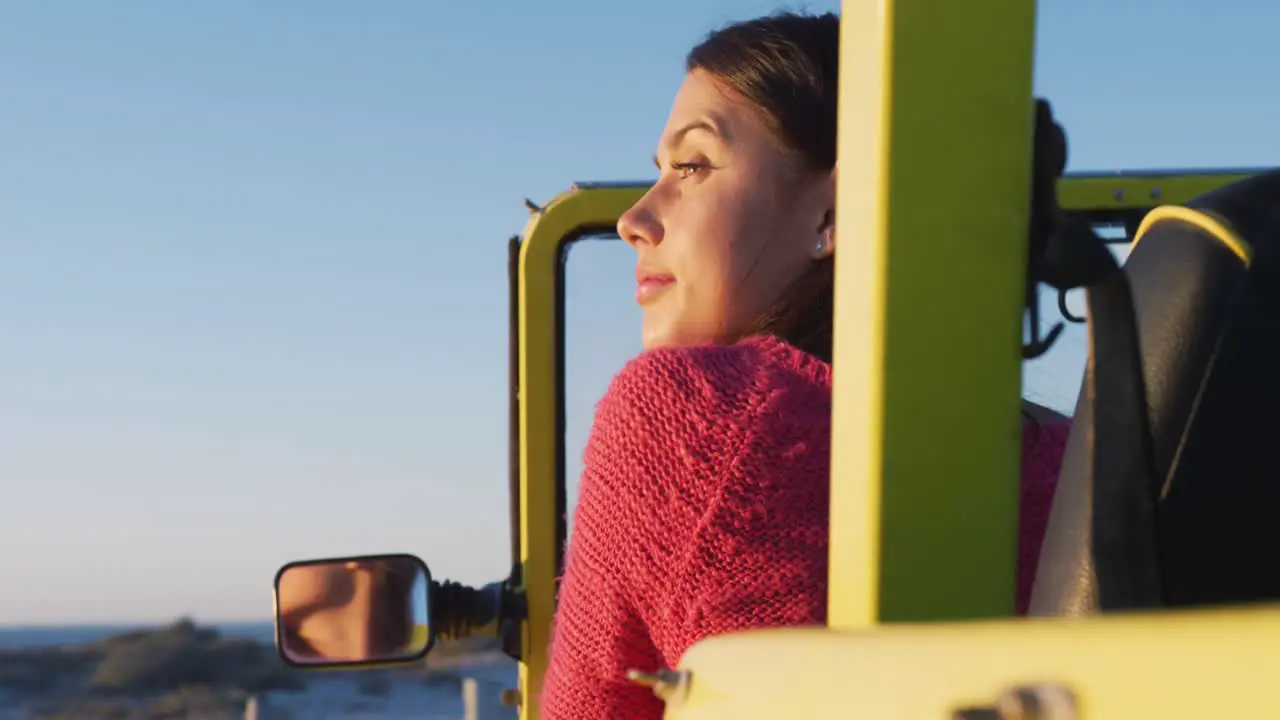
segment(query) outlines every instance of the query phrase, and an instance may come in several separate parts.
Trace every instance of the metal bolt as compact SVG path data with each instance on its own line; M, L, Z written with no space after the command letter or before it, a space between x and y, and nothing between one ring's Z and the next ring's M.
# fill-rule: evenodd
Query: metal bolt
M691 675L688 671L674 671L663 667L654 674L632 669L627 672L627 677L631 681L644 686L652 688L654 694L666 702L682 699L688 691Z

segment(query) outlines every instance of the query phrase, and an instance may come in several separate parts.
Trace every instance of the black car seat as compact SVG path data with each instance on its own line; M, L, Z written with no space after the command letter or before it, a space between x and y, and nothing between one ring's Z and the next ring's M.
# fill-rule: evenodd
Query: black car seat
M1116 357L1099 357L1092 346L1042 551L1029 614L1075 616L1137 607L1112 599L1136 572L1159 579L1157 606L1182 606L1280 600L1280 171L1269 171L1217 190L1182 206L1156 207L1143 221L1125 265L1133 305L1149 429L1148 463L1151 477L1125 472L1114 461L1120 433L1097 435L1096 425L1114 428L1118 406L1094 384L1099 362L1117 362ZM1150 533L1154 549L1139 568L1114 555L1128 551L1114 540L1137 532ZM1151 527L1135 527L1132 503L1148 494L1154 510Z

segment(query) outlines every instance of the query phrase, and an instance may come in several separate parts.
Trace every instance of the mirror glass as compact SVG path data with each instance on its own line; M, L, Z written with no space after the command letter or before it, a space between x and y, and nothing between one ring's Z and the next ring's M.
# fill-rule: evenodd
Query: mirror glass
M389 555L352 558L342 558L289 563L277 573L275 588L277 646L283 659L291 665L340 665L407 661L422 657L429 651L433 637L430 625L430 575L425 563L412 555Z

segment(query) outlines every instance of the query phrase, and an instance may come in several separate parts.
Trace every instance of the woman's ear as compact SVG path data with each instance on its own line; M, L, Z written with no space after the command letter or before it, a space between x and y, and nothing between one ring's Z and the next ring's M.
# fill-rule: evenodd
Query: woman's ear
M835 244L835 188L836 170L834 166L828 175L820 180L820 194L821 206L825 208L817 232L818 236L814 246L814 259L822 259L829 256L834 252Z

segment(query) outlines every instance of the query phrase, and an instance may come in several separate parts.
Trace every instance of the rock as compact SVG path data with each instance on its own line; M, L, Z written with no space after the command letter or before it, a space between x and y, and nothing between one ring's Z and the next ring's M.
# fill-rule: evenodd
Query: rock
M255 641L222 637L216 631L199 629L188 621L182 621L156 632L113 639L102 644L104 653L85 683L89 691L136 695L150 694L189 685L202 685L218 688L234 688L258 692L275 689L299 689L303 684L299 672L291 670L282 664L271 649Z

